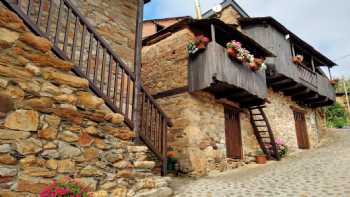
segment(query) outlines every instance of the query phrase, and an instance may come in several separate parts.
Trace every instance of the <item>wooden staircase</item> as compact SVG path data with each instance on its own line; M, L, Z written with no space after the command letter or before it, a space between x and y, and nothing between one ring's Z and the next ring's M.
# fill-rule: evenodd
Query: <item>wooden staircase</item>
M280 156L278 153L277 145L275 141L274 135L266 115L263 109L265 106L261 105L263 106L257 106L251 107L249 108L250 116L250 120L254 130L255 135L260 146L263 151L267 156L269 160L276 159L276 160L280 160Z
M113 111L124 115L126 124L132 129L134 129L135 101L136 94L135 87L135 75L124 62L113 50L107 42L98 34L96 30L71 2L67 0L0 0L4 5L19 16L33 33L39 36L47 38L54 45L52 50L59 58L76 64L72 70L77 76L87 79L91 90L105 101L106 105ZM140 97L137 98L140 110L140 126L139 137L148 147L161 162L162 168L162 174L166 175L167 161L166 153L167 151L167 129L171 126L171 122L147 90L141 84Z

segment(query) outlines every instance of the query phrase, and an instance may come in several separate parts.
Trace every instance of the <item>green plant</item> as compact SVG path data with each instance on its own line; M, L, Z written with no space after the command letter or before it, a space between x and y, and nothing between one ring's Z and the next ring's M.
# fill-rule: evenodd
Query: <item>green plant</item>
M261 150L257 150L256 152L256 156L262 156L266 154Z
M348 124L348 119L349 115L341 104L337 103L334 104L334 105L327 107L326 111L327 123L327 127L334 128L340 128Z

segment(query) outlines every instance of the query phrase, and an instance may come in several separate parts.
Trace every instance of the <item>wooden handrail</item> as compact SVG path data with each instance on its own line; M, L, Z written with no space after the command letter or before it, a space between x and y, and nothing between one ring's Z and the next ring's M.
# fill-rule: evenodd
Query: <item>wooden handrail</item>
M126 124L133 130L134 105L135 91L135 75L104 39L99 35L94 27L89 22L69 0L56 0L58 2L58 12L55 16L54 8L55 4L53 0L48 1L44 0L28 0L28 4L20 0L1 0L7 7L16 13L35 34L48 39L53 43L53 52L59 57L65 60L73 62L75 66L72 71L79 76L85 78L89 81L91 90L103 99L109 108L113 111L124 115ZM145 87L141 84L141 100L140 104L142 107L141 120L142 124L139 136L161 161L163 166L162 170L162 174L166 174L166 169L167 131L167 127L172 125L172 123ZM46 12L42 7L45 2L49 6ZM72 33L73 28L73 38L69 37L69 33Z

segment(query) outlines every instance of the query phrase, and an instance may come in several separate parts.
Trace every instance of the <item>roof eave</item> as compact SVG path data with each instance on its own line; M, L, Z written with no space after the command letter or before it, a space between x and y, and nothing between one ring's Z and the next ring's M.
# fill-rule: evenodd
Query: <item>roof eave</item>
M244 17L246 18L240 18L239 20L242 27L244 28L244 25L254 25L259 24L268 23L276 27L277 26L276 30L277 29L281 32L285 34L289 34L291 37L291 39L295 41L300 43L309 50L317 57L323 62L327 64L328 65L324 65L328 67L333 67L337 65L337 64L324 55L309 44L300 38L295 34L289 30L276 20L272 17L260 17L250 18Z

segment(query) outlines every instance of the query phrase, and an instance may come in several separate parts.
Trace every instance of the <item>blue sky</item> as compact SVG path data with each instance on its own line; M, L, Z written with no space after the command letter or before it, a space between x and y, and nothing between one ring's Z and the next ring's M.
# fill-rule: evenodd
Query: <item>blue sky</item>
M292 31L335 62L340 65L332 70L333 75L337 77L345 76L350 79L350 27L349 23L350 17L350 0L294 0L290 1L282 0L236 0L247 13L251 16L271 16L275 18ZM194 0L153 0L145 6L145 19L162 18L166 17L194 15ZM203 12L208 10L224 0L200 0Z

